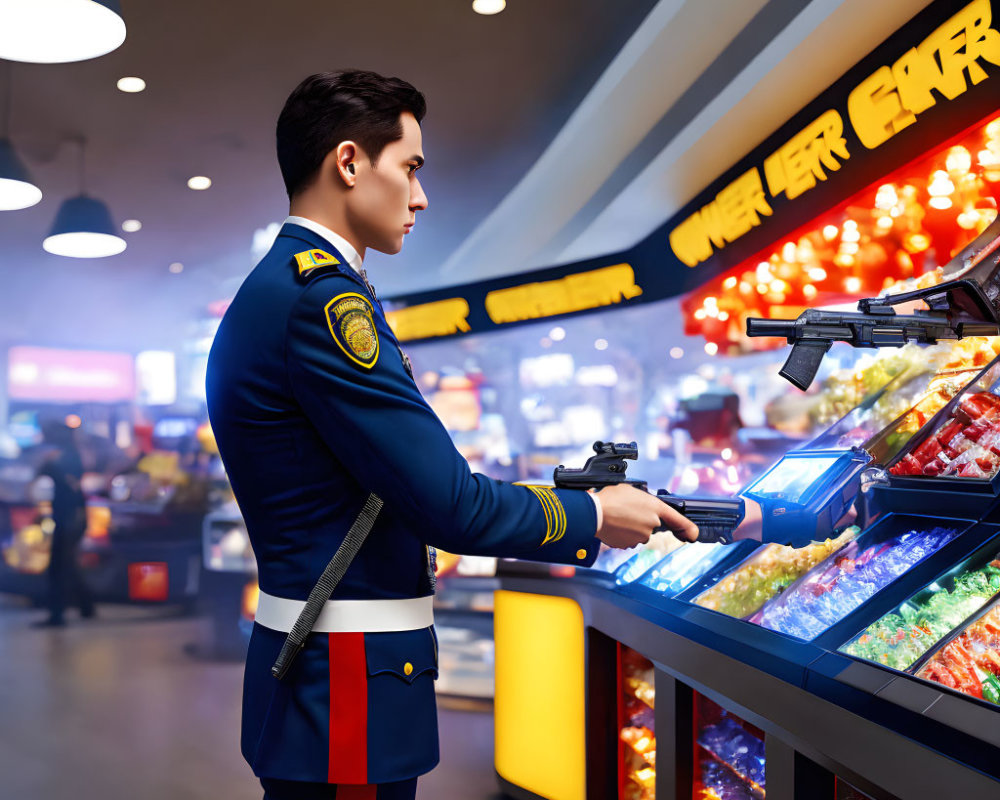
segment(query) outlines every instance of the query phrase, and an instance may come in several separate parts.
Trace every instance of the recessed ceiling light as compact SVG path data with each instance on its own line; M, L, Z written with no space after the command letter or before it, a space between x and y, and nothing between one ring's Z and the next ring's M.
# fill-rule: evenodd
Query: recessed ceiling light
M127 93L136 93L144 91L146 87L145 81L138 77L130 76L119 79L117 83L117 88L121 91Z
M211 187L212 183L211 179L205 176L193 176L188 181L188 187L193 190L205 190Z
M506 6L505 0L473 0L472 6L474 11L482 15L492 15L497 14L504 10Z
M142 223L138 220L134 219L128 219L122 222L122 230L130 233L139 231L142 227Z
M117 49L126 39L126 26L122 17L118 0L4 0L2 4L3 24L0 28L0 58L33 63L64 63L95 58Z
M181 262L173 262L168 267L169 271L174 274L179 274L183 272L184 266Z

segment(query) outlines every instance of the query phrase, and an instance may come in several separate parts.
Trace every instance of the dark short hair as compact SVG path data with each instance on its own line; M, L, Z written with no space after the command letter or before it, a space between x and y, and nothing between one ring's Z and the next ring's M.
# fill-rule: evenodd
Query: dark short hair
M346 70L314 74L302 81L289 96L278 118L276 134L277 157L289 199L306 188L314 179L327 155L342 141L354 140L365 152L374 166L386 145L402 137L401 114L408 111L420 122L427 111L424 96L408 82L394 77L385 77L371 71Z

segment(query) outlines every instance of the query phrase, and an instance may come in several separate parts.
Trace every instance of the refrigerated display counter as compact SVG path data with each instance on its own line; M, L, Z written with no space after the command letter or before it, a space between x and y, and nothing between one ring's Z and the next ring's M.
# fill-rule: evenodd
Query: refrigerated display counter
M685 544L628 584L584 575L566 579L502 569L496 607L497 670L496 725L499 782L506 795L521 799L765 798L911 798L1000 797L1000 525L976 519L885 514L864 531L849 530L822 544L814 555L774 553L776 546L745 542L719 546ZM577 787L561 783L550 771L584 776ZM519 752L517 740L530 728L538 742ZM742 559L719 558L726 548L743 549ZM689 566L705 573L691 579ZM545 627L537 637L528 628ZM563 695L553 706L551 692Z
M664 553L648 548L613 566L615 554L604 555L606 569L541 570L503 561L496 605L496 721L498 779L508 796L523 799L765 798L901 798L1000 797L1000 495L990 474L938 485L934 513L902 513L912 488L895 484L878 486L883 509L862 526L830 529L827 536L802 547L743 539L732 544L679 543ZM1000 364L993 361L920 425L910 425L892 465L955 422L989 431L997 403L987 398ZM975 502L969 502L962 480L982 482ZM559 743L561 757L550 764L544 742ZM559 702L552 705L548 690L565 677ZM553 777L553 770L564 776L578 770L583 779L576 784ZM527 728L534 732L530 744L514 744ZM881 434L892 435L908 417L903 415ZM819 469L809 482L829 477Z

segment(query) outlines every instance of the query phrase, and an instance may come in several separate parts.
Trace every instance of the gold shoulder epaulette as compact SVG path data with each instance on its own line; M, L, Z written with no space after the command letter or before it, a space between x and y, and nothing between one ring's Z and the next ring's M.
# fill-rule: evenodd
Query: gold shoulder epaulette
M298 267L298 271L300 275L319 267L339 264L340 262L331 254L319 249L313 249L296 254L295 257Z

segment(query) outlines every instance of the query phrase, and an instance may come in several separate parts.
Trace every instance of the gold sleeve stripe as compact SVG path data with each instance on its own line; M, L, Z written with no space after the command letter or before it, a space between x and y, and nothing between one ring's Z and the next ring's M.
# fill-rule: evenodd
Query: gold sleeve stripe
M559 526L559 515L558 510L552 500L551 491L546 488L537 488L536 493L542 503L548 507L552 517L552 524L547 530L546 536L543 540L543 545L556 539Z
M544 496L540 491L538 487L526 486L539 500L544 514L546 525L546 530L545 541L547 541L553 528L554 516L550 507L545 501Z
M560 540L566 532L567 520L565 510L552 488L526 485L525 487L532 491L539 500L545 516L547 529L545 537L540 546Z
M557 513L558 521L553 535L550 541L557 541L561 539L565 533L567 525L567 520L565 510L553 489L545 489L546 495L555 508Z

